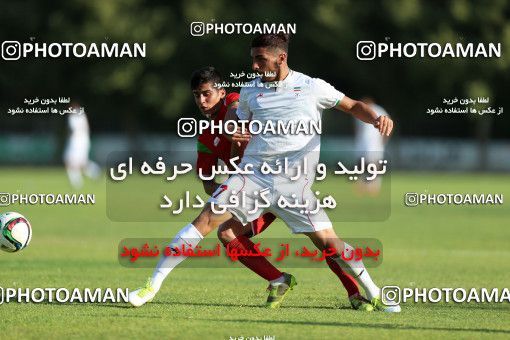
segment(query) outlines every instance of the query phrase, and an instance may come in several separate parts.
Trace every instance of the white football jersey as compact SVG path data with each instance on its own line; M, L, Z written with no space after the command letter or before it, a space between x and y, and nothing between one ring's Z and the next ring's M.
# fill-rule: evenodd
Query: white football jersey
M253 120L260 121L263 127L269 120L276 124L280 121L287 125L290 121L299 122L304 122L308 127L311 120L318 123L321 119L322 111L335 106L342 100L344 94L336 89L328 83L321 79L313 78L298 72L290 70L288 76L275 87L270 87L276 83L262 82L261 78L254 79L249 86L241 89L237 114L240 120ZM245 151L245 156L250 159L250 164L285 157L297 160L301 159L308 154L313 152L318 157L320 149L320 134L316 133L308 134L301 133L297 134L254 134Z

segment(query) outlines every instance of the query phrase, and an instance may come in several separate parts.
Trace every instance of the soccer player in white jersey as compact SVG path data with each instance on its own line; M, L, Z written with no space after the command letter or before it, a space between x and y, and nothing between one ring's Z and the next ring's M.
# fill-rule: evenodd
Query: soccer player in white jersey
M73 112L68 114L68 120L69 136L65 151L64 152L64 161L69 180L71 184L75 189L79 189L83 184L82 171L87 177L96 178L100 175L100 169L98 165L89 159L90 145L90 132L87 117L83 109L76 101L70 104Z
M291 200L298 199L301 203L308 199L310 206L316 206L316 198L311 189L315 175L314 169L318 161L320 148L320 137L317 133L303 134L257 134L251 137L243 131L234 136L236 141L250 140L239 167L244 168L248 163L253 165L254 175L234 174L217 189L197 218L178 232L170 244L171 248L191 246L196 247L205 236L222 224L235 217L241 224L230 224L233 236L223 231L220 235L223 239L245 233L251 221L266 212L271 212L281 218L294 233L301 233L309 237L319 250L336 249L337 253L332 256L336 262L357 280L375 309L390 312L400 312L400 306L387 306L382 303L380 289L372 280L362 262L344 261L341 256L342 251L353 251L352 247L338 238L328 217L322 208L315 214L305 213L297 207L282 208L277 202L281 197ZM265 34L256 37L251 45L252 69L265 75L252 81L254 86L242 87L237 114L239 119L257 120L263 125L270 121L300 121L309 122L321 119L322 110L332 108L342 110L375 127L384 135L390 135L394 123L386 116L379 117L366 104L349 98L324 81L289 69L287 64L288 46L288 35ZM130 293L129 300L132 305L140 306L149 301L155 296L165 278L185 257L168 257L159 262L151 280L144 287ZM271 307L279 306L287 292L296 284L294 277L287 275L271 287L268 302ZM264 162L273 163L282 162L285 157L289 161L290 173L271 176L264 175L256 168ZM270 207L255 209L256 194L269 189ZM232 197L243 193L246 199L245 203L229 207L220 213L216 207L225 207ZM297 181L290 179L296 175L297 166L303 165L305 156L308 163L308 176L301 176Z

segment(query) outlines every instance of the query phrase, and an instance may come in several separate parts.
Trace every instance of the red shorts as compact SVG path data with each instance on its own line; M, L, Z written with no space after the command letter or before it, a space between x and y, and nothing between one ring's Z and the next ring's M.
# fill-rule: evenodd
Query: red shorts
M276 219L275 215L271 213L266 213L251 222L252 233L248 233L244 236L251 237L252 237L261 233Z

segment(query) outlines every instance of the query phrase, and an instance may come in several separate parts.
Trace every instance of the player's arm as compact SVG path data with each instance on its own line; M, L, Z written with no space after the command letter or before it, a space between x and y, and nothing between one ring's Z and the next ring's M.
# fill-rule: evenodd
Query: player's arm
M238 103L236 111L232 111L231 120L237 121L242 120L251 120L251 116L248 103L247 102L247 95L245 91L247 89L242 88L239 95ZM247 144L250 140L251 136L248 131L243 131L241 127L242 126L238 126L236 132L232 136L232 144L237 144L237 148L242 148L243 144Z
M244 131L242 130L241 126L238 126L236 132L232 135L225 135L232 143L232 150L231 154L233 158L234 156L239 154L237 150L245 148L247 143L251 140L251 135L248 130ZM226 115L225 121L230 120L238 122L239 118L235 110L229 110Z
M241 160L243 154L250 137L249 133L243 133L239 126L237 130L233 135L226 135L228 139L232 142L231 147L230 157L233 158L238 156ZM238 122L239 118L236 113L238 106L238 102L235 102L235 106L232 106L227 112L225 118L226 121L230 120Z
M360 101L354 100L346 96L344 96L340 101L334 108L345 112L350 114L364 122L374 125L379 131L383 136L389 136L393 129L393 121L387 116L382 115L377 117L377 113L366 104Z
M248 143L246 139L248 140L252 136L243 134L239 127L237 131L231 136L231 143L230 158L239 157L238 164L243 156L244 151ZM232 112L231 120L238 121L238 117L235 111Z
M243 154L242 150L244 149L241 143L239 142L232 142L231 145L230 158L234 158L237 157L242 158L242 154Z
M226 122L229 121L237 121L238 119L236 112L238 107L239 103L238 101L233 101L229 106L225 115L224 121ZM224 135L231 143L234 136L226 133L225 134L224 132Z

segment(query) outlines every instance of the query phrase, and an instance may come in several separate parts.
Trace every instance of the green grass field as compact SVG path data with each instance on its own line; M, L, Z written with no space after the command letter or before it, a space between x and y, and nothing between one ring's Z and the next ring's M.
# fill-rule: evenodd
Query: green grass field
M278 339L351 338L480 338L510 338L510 307L508 303L477 304L473 303L403 304L401 314L365 313L350 310L345 292L329 269L291 269L299 284L279 310L264 310L266 283L245 269L207 268L178 268L172 273L153 303L137 309L121 304L40 304L12 303L0 305L0 330L2 337L19 338L115 338L227 339L231 337L253 337L274 336ZM334 224L339 235L352 238L368 237L380 239L384 246L384 263L369 271L378 285L398 285L404 287L510 287L510 208L507 202L502 206L422 206L411 208L403 206L404 192L503 193L506 199L510 198L510 176L494 174L455 174L393 173L391 181L391 217L383 222L344 222ZM119 265L117 245L121 239L139 237L170 238L186 223L144 222L113 222L108 219L105 206L105 180L98 182L87 182L82 191L96 194L96 206L20 206L2 207L1 211L18 211L29 218L34 229L31 246L17 254L0 253L0 287L108 287L135 288L143 284L151 269L130 269ZM0 192L45 193L59 193L72 192L63 169L1 168L0 173ZM290 237L287 229L280 221L266 232L266 237Z

